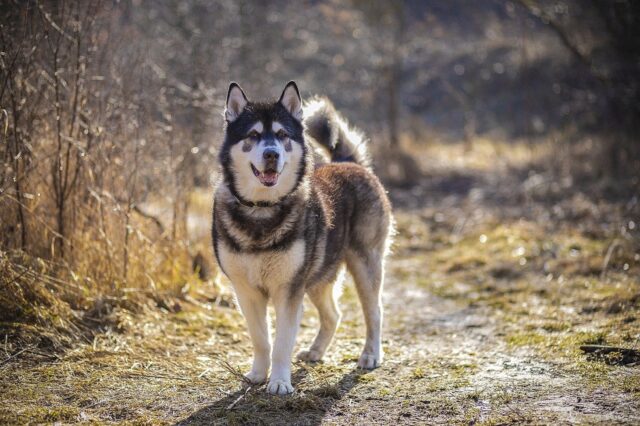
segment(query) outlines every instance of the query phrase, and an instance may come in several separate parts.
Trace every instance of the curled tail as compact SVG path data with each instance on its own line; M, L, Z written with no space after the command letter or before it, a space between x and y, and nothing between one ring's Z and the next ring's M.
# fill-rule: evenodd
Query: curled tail
M318 144L327 150L330 155L331 162L353 162L368 168L370 167L371 162L365 137L360 131L349 126L348 122L336 111L334 106L327 98L317 97L305 104L304 111L306 132Z

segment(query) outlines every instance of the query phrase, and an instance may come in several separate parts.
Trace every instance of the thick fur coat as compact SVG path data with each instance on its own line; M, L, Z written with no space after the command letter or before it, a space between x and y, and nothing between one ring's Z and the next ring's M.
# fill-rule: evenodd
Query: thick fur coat
M225 138L219 155L222 178L216 188L213 212L213 243L218 264L233 284L241 310L247 321L254 348L254 363L246 378L253 383L264 382L272 368L267 389L269 393L286 394L294 391L291 382L291 356L302 312L302 299L306 293L319 311L321 327L310 349L297 354L301 360L319 361L329 346L340 319L334 289L341 279L345 265L353 277L362 303L367 330L365 345L357 365L363 368L374 368L380 365L383 357L380 334L382 319L381 293L384 273L384 262L393 229L391 208L383 187L370 168L364 140L359 132L352 130L326 99L315 99L304 108L307 116L303 122L303 109L297 86L290 81L277 102L250 102L240 87L233 82L227 97ZM266 307L269 300L273 301L276 314L276 336L272 345Z

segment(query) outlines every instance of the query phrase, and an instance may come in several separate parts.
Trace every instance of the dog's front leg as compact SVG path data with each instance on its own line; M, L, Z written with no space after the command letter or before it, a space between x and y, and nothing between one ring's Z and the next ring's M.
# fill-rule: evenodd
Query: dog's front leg
M274 296L274 303L276 315L276 335L272 355L272 372L267 389L269 393L282 395L292 393L293 389L291 382L291 360L293 349L301 318L302 312L302 303L303 295L290 294L289 289L280 289Z
M270 363L270 336L268 324L267 305L267 296L262 292L248 285L234 285L238 301L242 312L246 320L253 345L254 356L252 369L245 377L252 383L256 384L265 382L268 374Z

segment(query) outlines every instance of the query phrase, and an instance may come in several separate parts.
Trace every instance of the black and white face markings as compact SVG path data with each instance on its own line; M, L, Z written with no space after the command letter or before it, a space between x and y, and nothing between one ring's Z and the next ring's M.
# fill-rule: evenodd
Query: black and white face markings
M272 103L254 103L249 101L240 87L233 82L230 86L225 114L227 124L225 141L220 154L220 158L225 179L232 193L238 198L245 201L273 203L295 189L306 170L306 152L301 121L301 102L295 85L288 85L279 101Z
M279 142L283 144L284 150L287 152L292 152L292 147L291 140L289 134L286 130L283 125L276 121L272 125L272 130L276 137Z
M271 122L271 130L266 129L263 122L257 121L250 129L246 137L243 141L242 152L251 152L255 147L256 151L256 159L255 166L263 164L269 163L269 153L276 153L272 158L280 161L277 162L272 160L271 163L279 165L286 163L286 153L290 153L293 149L290 137L283 125L276 121ZM267 167L256 167L260 170L264 170Z

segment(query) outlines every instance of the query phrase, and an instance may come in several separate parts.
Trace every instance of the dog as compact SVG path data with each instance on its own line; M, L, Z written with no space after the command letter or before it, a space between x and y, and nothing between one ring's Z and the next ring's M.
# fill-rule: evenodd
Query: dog
M291 358L302 314L303 298L306 293L319 312L320 328L310 348L297 354L298 359L313 362L321 360L333 338L341 317L334 289L339 288L346 267L353 277L366 322L366 341L357 366L364 369L374 369L382 363L381 330L383 316L381 298L384 276L384 264L393 232L393 219L390 202L382 185L372 171L364 138L360 132L350 127L327 99L318 97L303 106L297 85L292 81L287 84L277 102L251 102L237 83L230 83L226 100L224 140L219 152L220 176L214 195L212 236L215 255L220 268L233 285L240 309L246 319L253 346L253 365L245 379L252 384L265 383L271 366L267 389L268 393L282 395L292 393L291 374ZM272 347L267 307L270 298L273 302L275 313L275 340Z

